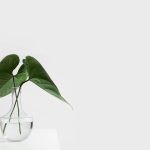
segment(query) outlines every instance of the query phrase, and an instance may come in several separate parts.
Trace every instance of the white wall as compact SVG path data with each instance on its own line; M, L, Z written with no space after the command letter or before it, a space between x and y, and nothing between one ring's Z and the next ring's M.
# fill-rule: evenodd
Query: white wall
M131 0L121 1L117 0L113 1L107 0L103 1L89 0L64 1L56 0L30 0L22 1L16 0L10 1L0 1L0 58L4 57L6 54L15 53L19 54L22 58L27 55L32 55L40 61L50 74L64 96L75 107L73 112L69 107L32 84L28 83L23 89L22 100L26 112L33 114L34 118L35 128L56 128L58 131L62 150L89 150L93 149L104 150L146 150L150 149L149 140L150 142L150 97L149 93L150 89L150 24L149 17L150 11L149 7L150 5L149 1L143 0ZM10 97L1 98L0 105L0 115L6 112L9 108Z

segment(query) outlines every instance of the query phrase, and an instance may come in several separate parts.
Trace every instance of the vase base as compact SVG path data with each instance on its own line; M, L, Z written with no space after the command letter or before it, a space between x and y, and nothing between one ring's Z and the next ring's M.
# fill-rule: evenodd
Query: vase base
M19 122L15 123L6 123L8 124L1 122L1 127L3 135L4 138L8 141L13 142L17 142L25 140L30 134L32 130L33 126L33 122L25 122L17 123Z

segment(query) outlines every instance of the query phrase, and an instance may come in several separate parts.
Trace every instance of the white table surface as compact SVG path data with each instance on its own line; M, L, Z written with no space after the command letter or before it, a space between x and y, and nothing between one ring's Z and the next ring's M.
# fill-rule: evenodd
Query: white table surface
M58 140L57 132L56 130L52 130L40 129L41 130L34 129L31 134L29 138L24 141L20 142L0 142L0 150L60 150L60 148Z

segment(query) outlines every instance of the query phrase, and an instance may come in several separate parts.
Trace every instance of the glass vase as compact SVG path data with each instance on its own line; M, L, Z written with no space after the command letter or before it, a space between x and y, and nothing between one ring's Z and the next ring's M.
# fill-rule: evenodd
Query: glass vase
M1 131L3 135L4 139L8 140L9 141L15 141L13 142L21 141L25 140L30 134L32 130L33 124L33 118L25 113L22 108L21 101L21 89L17 88L13 88L12 93L12 103L10 111L7 114L0 118L0 123Z

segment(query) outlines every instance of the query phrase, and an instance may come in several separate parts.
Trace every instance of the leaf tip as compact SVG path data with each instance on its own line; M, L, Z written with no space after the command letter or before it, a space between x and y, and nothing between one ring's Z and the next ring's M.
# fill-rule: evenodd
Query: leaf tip
M70 106L72 110L74 110L73 106L68 102L67 101L66 99L61 96L60 99Z

